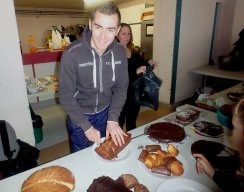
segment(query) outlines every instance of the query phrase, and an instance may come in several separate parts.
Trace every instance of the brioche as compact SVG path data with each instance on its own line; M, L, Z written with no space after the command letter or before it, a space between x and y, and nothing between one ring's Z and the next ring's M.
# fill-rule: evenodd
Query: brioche
M172 174L176 176L179 176L183 174L184 170L182 163L178 160L177 160L173 162L172 161L170 168Z
M39 170L35 172L26 179L23 184L21 190L21 192L41 192L45 191L54 192L69 192L73 191L75 183L75 179L71 171L64 167L58 166L51 166Z
M169 155L176 157L179 153L178 149L173 146L175 145L169 144L168 145L167 150Z
M124 136L125 143L121 146L119 145L116 146L111 137L110 137L102 143L101 142L100 146L95 148L96 153L104 159L109 160L115 159L120 152L130 143L131 139L131 134L126 132L127 136Z

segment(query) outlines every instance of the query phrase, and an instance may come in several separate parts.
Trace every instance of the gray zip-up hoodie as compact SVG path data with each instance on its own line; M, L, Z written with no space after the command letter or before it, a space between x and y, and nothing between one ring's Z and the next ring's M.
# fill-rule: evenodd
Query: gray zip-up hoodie
M91 36L91 32L87 26L83 32L83 37L70 44L63 52L59 68L58 78L59 82L59 96L60 102L66 112L73 123L80 127L86 132L92 126L84 114L93 114L101 111L109 106L108 121L113 121L118 122L118 118L126 99L128 83L128 67L125 49L115 40L111 43L103 55L101 56L90 46Z

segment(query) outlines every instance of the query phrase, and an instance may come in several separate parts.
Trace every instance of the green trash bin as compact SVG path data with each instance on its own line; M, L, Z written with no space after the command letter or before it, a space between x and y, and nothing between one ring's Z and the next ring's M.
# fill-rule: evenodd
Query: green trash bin
M34 130L35 144L36 144L40 143L43 139L43 134L42 127L38 128L35 128L34 126Z

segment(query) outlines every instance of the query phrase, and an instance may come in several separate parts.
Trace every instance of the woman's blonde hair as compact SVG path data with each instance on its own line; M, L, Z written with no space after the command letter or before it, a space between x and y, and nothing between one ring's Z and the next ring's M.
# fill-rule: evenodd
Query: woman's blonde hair
M243 135L244 133L244 98L242 98L236 105L233 112L234 112L233 115L235 115L237 117L241 124L243 129Z

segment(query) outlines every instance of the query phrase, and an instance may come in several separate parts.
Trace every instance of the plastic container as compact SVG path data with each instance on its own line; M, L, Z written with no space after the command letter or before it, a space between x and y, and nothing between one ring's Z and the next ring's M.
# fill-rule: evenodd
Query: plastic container
M232 122L232 118L229 117L224 114L221 110L222 109L217 109L217 119L219 123L227 128L228 128L232 130L233 129Z
M31 35L30 34L28 38L29 52L32 53L36 53L35 41L33 36Z

